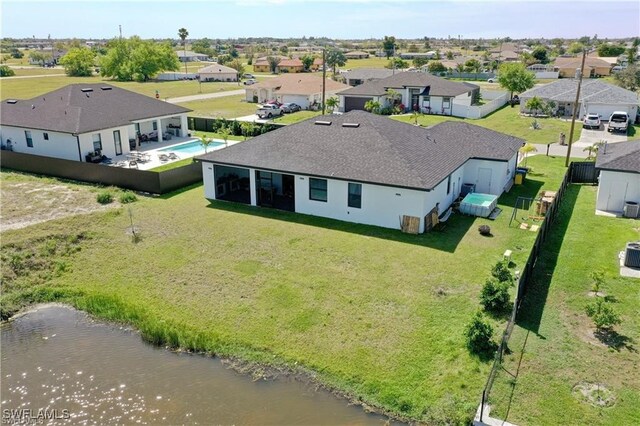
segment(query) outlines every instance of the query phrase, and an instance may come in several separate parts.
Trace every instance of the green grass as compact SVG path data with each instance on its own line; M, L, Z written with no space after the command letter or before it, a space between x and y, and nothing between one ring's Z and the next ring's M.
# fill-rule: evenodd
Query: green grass
M14 68L15 76L19 76L52 75L65 75L65 71L63 69L47 68L37 67L39 68Z
M640 421L640 376L638 372L638 345L640 341L640 321L637 279L619 277L618 255L628 241L636 241L640 238L638 221L594 215L597 186L570 186L561 208L559 219L536 270L537 280L524 302L523 309L513 333L509 346L513 353L506 358L505 369L518 377L514 380L502 371L496 381L490 402L495 406L492 414L503 419L508 411L507 421L517 424L553 425L566 424L631 425ZM614 308L622 315L623 323L616 327L618 345L608 347L593 335L593 323L585 314L585 305L592 301L590 272L599 269L605 272L604 293L615 298ZM572 387L581 382L601 383L616 395L616 404L609 408L597 408L575 398L572 394Z
M319 380L366 402L403 416L435 423L457 415L472 416L491 365L469 354L462 339L464 326L479 307L478 297L483 282L506 248L513 249L513 260L522 266L536 235L507 225L516 194L534 195L541 187L555 189L563 172L562 159L539 157L528 160L534 169L525 182L498 200L504 211L495 222L453 214L445 231L413 236L398 231L222 202L208 204L199 185L164 197L142 198L132 206L133 223L139 229L140 241L135 245L126 231L131 222L127 210L70 217L2 234L2 253L11 244L29 249L51 235L70 235L80 228L85 236L78 251L65 257L65 270L45 281L28 281L1 294L5 310L36 301L64 300L103 318L128 322L141 330L143 337L151 342L238 357L245 360L312 370ZM481 237L476 228L483 223L491 224L493 238ZM504 319L494 319L497 331L504 327Z
M274 123L287 124L292 124L312 118L317 116L321 114L321 111L308 111L302 110L304 111L300 111L293 113L284 115L273 120Z
M152 171L159 172L173 169L191 164L193 162L193 158L188 158L162 165L148 170Z
M254 114L258 107L257 104L246 102L244 95L228 96L220 98L194 101L179 104L194 111L189 115L204 117L209 117L218 118L216 117L233 118Z
M199 94L201 89L203 93L212 93L230 90L237 90L240 86L236 83L209 82L200 84L196 81L175 81L138 83L140 82L117 82L97 76L89 77L69 77L65 75L28 79L13 79L0 81L2 92L2 99L12 98L21 99L28 99L52 91L70 84L79 83L106 83L149 96L154 96L157 90L161 99Z
M511 108L507 106L481 119L474 120L457 118L449 116L427 115L420 115L418 118L418 123L423 126L431 126L446 121L463 121L521 138L532 144L549 144L558 142L560 132L564 132L567 136L567 142L570 131L570 121L564 121L554 118L538 118L537 120L541 128L537 130L531 129L531 124L534 119L530 117L520 117L518 107ZM410 123L414 123L411 115L402 115L398 116L392 116L393 119ZM574 142L580 137L581 126L579 121L574 128Z
M374 57L370 57L366 59L353 59L347 60L345 66L339 68L346 69L371 68L384 68L390 61L384 57L382 58Z

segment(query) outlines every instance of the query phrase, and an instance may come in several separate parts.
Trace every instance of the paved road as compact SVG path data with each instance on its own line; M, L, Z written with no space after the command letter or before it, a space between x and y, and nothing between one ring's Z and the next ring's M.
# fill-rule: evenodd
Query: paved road
M181 103L195 101L199 100L219 98L224 97L241 95L245 94L245 89L237 89L239 90L234 90L219 92L187 96L170 98L167 99L167 102L172 103Z

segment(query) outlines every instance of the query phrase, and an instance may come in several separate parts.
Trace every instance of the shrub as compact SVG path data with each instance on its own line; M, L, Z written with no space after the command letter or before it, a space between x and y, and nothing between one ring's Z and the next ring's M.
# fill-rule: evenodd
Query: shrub
M15 74L14 70L9 67L10 66L5 65L1 65L0 68L0 77L7 77L14 76Z
M108 204L112 202L113 202L113 196L110 192L106 191L104 191L97 194L97 202L101 204Z
M592 290L595 294L597 296L604 282L604 273L601 269L596 271L592 271L590 275L590 276L592 280Z
M484 236L490 236L491 234L491 229L489 225L480 225L478 229L479 233Z
M597 298L595 301L587 305L585 309L588 316L592 318L594 324L598 330L611 329L612 327L621 323L621 319L618 313L614 309L609 302L608 302L603 298Z
M508 282L509 284L513 284L514 278L508 266L508 260L502 260L497 262L492 269L491 273L494 278L501 282Z
M495 345L492 340L493 332L493 328L489 322L484 318L481 312L476 312L476 313L470 323L465 327L465 335L468 349L475 354L487 354L493 351L495 347Z
M482 290L480 298L482 304L486 310L494 312L501 312L507 310L510 304L510 300L509 289L510 283L505 281L498 281L494 279L488 279L485 283Z
M125 191L120 195L119 199L120 203L125 204L131 203L137 201L137 197L133 192L129 191Z

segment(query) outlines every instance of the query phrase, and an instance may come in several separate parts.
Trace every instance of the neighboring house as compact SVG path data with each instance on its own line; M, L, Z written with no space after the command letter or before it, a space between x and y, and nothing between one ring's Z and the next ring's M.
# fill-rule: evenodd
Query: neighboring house
M209 56L205 54L198 53L191 51L187 50L186 52L183 50L177 50L176 53L180 62L191 62L206 61L210 60Z
M283 59L279 62L275 72L282 73L299 73L304 71L304 66L301 60L297 58L292 59L286 58L288 59Z
M261 57L256 59L253 63L254 72L265 72L269 73L272 72L270 64L268 58L272 56L267 57ZM281 61L290 59L288 57L284 56L277 55L273 55L273 57L277 57Z
M403 215L419 218L421 233L425 228L425 216L435 213L443 214L461 194L461 186L465 183L475 183L477 192L499 195L511 187L515 173L518 151L524 140L478 126L460 122L444 122L429 128L412 125L362 111L354 111L341 115L328 115L311 119L258 136L242 143L198 157L202 163L205 197L210 200L222 200L267 207L358 223L398 229Z
M516 51L510 50L504 50L497 52L490 55L492 60L497 60L503 62L516 62L520 61L520 55Z
M580 95L578 116L579 120L588 113L599 114L603 120L608 120L613 111L626 111L630 117L636 117L639 99L637 94L633 92L612 84L607 83L601 80L583 80ZM519 95L521 112L529 112L526 107L526 101L535 96L545 101L553 101L555 105L555 113L560 116L572 116L574 109L578 80L572 79L560 79L560 80L538 87L529 90Z
M359 68L347 72L343 74L346 82L349 86L357 86L371 80L377 80L391 76L394 72L393 70L384 68Z
M370 57L370 54L366 52L362 51L349 51L344 54L346 59L365 59Z
M596 162L596 168L600 170L596 210L615 213L622 213L626 202L633 202L640 203L640 140L610 144L600 147Z
M555 79L559 77L559 73L553 65L541 64L534 64L526 67L528 71L534 72L536 78L541 79Z
M452 81L421 72L397 72L393 75L379 80L372 80L339 93L340 97L340 111L363 110L367 101L371 100L379 102L383 107L390 105L394 102L388 95L388 90L391 89L399 93L400 97L394 101L403 105L407 111L417 108L426 113L445 115L455 115L455 104L466 106L472 105L474 93L479 93L479 86L463 82Z
M315 58L311 67L312 72L313 71L316 71L321 70L324 65L322 58Z
M17 152L80 161L85 161L88 154L98 151L109 158L130 152L130 140L135 141L137 133L146 134L156 131L161 142L165 133L171 133L177 136L187 136L187 113L189 109L106 84L73 84L28 100L3 100L0 112L0 137L3 149L9 149Z
M313 108L320 105L322 101L322 76L315 74L301 73L303 74L283 74L277 77L266 79L256 84L246 87L246 101L263 103L274 100L283 103L295 103L299 105L304 109ZM326 94L326 99L350 86L326 78L325 86Z
M587 56L585 59L585 68L584 77L594 77L607 76L611 74L612 64L600 58ZM555 62L554 65L562 78L575 78L578 70L581 68L582 58L564 58L558 57Z
M404 52L399 55L401 59L414 59L418 58L431 59L435 57L436 56L436 52L431 51L429 52L424 53L410 52Z
M238 81L238 73L235 69L215 63L214 64L198 69L198 74L201 82L218 81L222 81L231 82Z

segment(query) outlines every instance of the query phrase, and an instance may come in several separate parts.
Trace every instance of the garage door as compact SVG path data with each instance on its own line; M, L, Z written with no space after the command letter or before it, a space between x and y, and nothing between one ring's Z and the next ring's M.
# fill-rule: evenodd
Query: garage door
M624 111L629 113L629 107L627 106L618 105L596 104L588 104L587 106L588 110L587 113L592 114L599 114L603 121L608 121L611 114L615 111Z
M353 110L364 110L364 106L366 102L374 99L370 97L345 97L345 105L344 107L346 112Z

